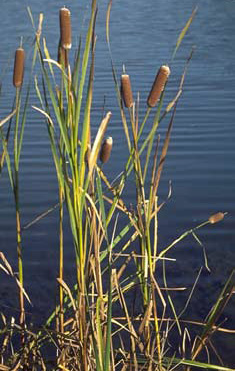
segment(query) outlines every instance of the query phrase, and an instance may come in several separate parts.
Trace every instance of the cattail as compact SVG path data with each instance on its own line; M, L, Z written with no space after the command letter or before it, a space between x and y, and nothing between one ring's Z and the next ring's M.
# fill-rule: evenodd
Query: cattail
M66 50L61 46L61 42L59 42L58 49L57 61L66 68L68 67L68 54L67 50Z
M149 107L154 107L157 103L164 88L168 78L170 74L170 70L168 66L164 65L162 66L161 66L156 76L147 100L147 103Z
M24 67L24 62L25 56L24 49L21 47L20 47L16 50L15 54L14 69L13 80L13 84L16 88L21 87L23 83Z
M124 73L121 77L121 88L122 96L124 103L127 108L129 108L133 106L133 97L132 92L130 79L129 75L125 74Z
M68 9L64 7L60 9L60 30L61 42L61 46L65 49L70 49L72 45L71 40L71 26L70 13L69 9Z
M100 153L100 160L102 163L106 163L109 159L111 153L113 142L113 141L112 137L109 137L105 139L102 145Z
M211 224L214 224L222 220L223 220L225 214L221 212L217 212L219 213L213 214L213 215L208 218L210 219L208 219Z

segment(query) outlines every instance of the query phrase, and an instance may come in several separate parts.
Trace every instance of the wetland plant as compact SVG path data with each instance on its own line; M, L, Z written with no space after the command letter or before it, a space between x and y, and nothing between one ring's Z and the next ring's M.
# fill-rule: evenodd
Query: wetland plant
M113 144L112 136L105 139L105 134L113 113L107 111L101 119L98 130L94 133L92 109L96 40L96 28L97 2L92 0L84 49L79 42L73 66L69 60L69 51L72 46L70 10L65 7L59 10L60 36L57 61L51 57L45 38L41 39L43 16L39 16L39 25L35 33L35 49L32 65L32 71L37 59L41 69L40 77L35 76L34 83L39 103L32 108L45 118L58 182L59 228L58 300L54 311L40 330L30 329L24 310L24 289L19 202L18 172L29 93L29 86L19 129L24 52L21 46L16 53L13 83L16 88L15 109L0 125L2 145L1 170L6 160L16 207L17 243L19 278L18 283L20 295L20 317L19 324L12 320L8 323L6 316L2 314L0 370L26 369L31 370L96 370L100 371L117 370L165 370L202 368L221 370L230 370L223 366L200 361L202 350L212 348L211 338L215 331L227 331L218 324L218 319L234 292L234 272L232 272L206 320L201 322L186 320L183 316L195 288L198 277L182 310L175 308L167 280L166 269L167 261L175 261L168 254L179 242L189 236L195 239L202 248L205 267L209 269L205 249L197 235L198 230L208 224L214 224L223 219L225 214L220 212L211 216L204 222L182 234L164 248L158 247L158 222L159 212L166 202L159 200L158 189L169 145L176 109L184 87L185 77L192 53L186 62L175 97L163 109L164 93L171 68L167 65L161 66L148 96L144 118L140 120L139 99L134 100L129 75L124 72L121 76L121 89L118 84L120 80L112 57L109 32L112 0L108 5L106 21L106 35L120 115L129 153L123 170L116 183L109 179L109 175L105 170L105 164L109 161ZM76 282L70 288L64 278L64 213L68 214L74 247L75 271ZM9 127L15 118L14 145L14 161L11 165L8 143L10 136L2 128L3 124L9 121ZM136 205L129 207L126 202L124 190L131 175L136 196ZM179 36L171 63L195 15L194 11ZM161 149L158 133L159 124L170 118ZM9 274L13 274L5 255L1 254L1 267ZM173 348L167 343L172 332L176 332L179 343ZM54 349L52 364L44 354L49 346ZM121 215L127 221L123 230L116 232ZM199 327L194 339L190 337L191 326ZM20 345L14 340L17 333L22 335ZM144 128L147 132L146 138L142 136ZM34 29L34 20L29 9L30 15ZM185 288L175 288L176 293ZM135 300L136 307L130 304Z

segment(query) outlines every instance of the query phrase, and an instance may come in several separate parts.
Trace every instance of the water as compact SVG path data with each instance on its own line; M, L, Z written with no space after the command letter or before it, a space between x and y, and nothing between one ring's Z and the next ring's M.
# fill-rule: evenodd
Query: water
M189 17L194 6L198 4L198 13L172 65L172 74L168 86L168 98L174 97L185 62L194 44L195 52L188 71L183 94L176 114L170 147L160 189L160 196L163 200L168 194L168 182L172 181L173 196L159 215L160 248L163 248L184 231L200 223L217 211L225 211L229 213L223 222L203 229L199 234L207 250L211 274L203 273L190 313L193 317L205 316L234 265L234 247L235 237L234 228L235 152L234 148L235 132L234 118L235 110L235 46L233 36L235 32L235 1L223 0L185 0L174 3L170 0L148 1L148 5L142 0L130 1L120 0L113 3L111 15L111 40L113 55L118 72L121 73L123 62L131 78L135 97L139 90L141 103L145 107L146 97L159 65L169 62L178 35ZM0 103L1 119L10 112L14 91L11 82L14 50L18 46L20 37L24 36L28 68L32 52L32 30L25 6L29 5L36 19L40 11L45 15L43 30L52 56L56 57L59 36L58 23L58 8L65 4L57 2L56 7L52 2L31 0L18 2L1 0L2 15L0 27L0 65L3 85ZM21 167L22 174L21 193L22 220L25 224L57 202L57 188L45 123L38 113L31 111L27 121ZM46 318L45 308L53 304L57 273L55 266L58 257L57 216L56 211L24 232L25 264L26 287L34 304L33 311L37 318ZM103 100L106 96L106 108L114 113L107 135L113 135L114 143L111 163L106 165L110 178L114 178L122 169L127 154L111 76L110 62L105 41L105 16L107 1L101 0L99 6L96 32L98 37L96 59L93 127L97 127L102 115ZM0 247L16 271L16 256L14 206L6 169L0 180L0 222ZM177 265L173 265L169 279L178 284L192 284L203 261L201 249L190 238L175 249L178 258ZM69 1L65 3L72 11L73 27L79 36L84 15L89 8L84 1ZM1 306L14 307L13 282L1 272ZM66 235L66 276L69 280L73 259L73 249L70 236ZM231 335L225 348L227 363L234 366L235 358L232 352L234 341ZM233 310L234 298L225 312L229 322L223 326L235 329ZM30 104L38 105L35 92L31 91ZM127 196L130 201L134 199L133 191L130 186ZM73 44L77 42L73 31ZM220 346L223 340L218 338L217 342ZM159 131L164 136L164 126Z

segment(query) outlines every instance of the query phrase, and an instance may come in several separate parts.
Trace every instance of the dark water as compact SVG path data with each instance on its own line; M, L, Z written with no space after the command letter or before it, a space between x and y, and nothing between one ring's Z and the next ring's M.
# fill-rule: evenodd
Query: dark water
M120 0L113 2L111 17L111 39L113 55L118 72L121 73L123 62L131 77L135 96L139 90L143 108L156 71L161 64L169 62L178 35L189 17L194 6L198 5L198 13L172 65L172 74L168 86L168 100L175 95L185 61L194 44L195 52L188 71L183 95L177 110L170 148L160 188L160 198L164 199L168 192L168 182L172 181L173 196L159 216L160 248L163 248L184 231L200 223L217 211L225 211L229 213L223 222L203 229L199 234L207 250L211 274L203 273L189 315L196 318L205 317L234 265L235 225L235 205L234 201L235 181L235 42L235 0L185 0L179 1L163 0L133 1ZM14 50L18 46L20 37L24 37L29 69L32 52L32 31L26 8L28 4L36 18L41 11L45 16L43 29L52 56L56 58L58 34L58 9L65 3L33 0L17 2L1 0L2 19L0 25L0 68L3 86L0 101L0 118L5 117L10 111L14 93L11 83ZM45 123L37 113L30 111L27 122L21 166L22 175L21 194L22 219L25 224L57 202L57 188ZM58 250L57 227L57 213L55 212L24 232L26 286L34 305L34 312L38 319L46 316L45 309L49 300L53 306ZM107 164L107 171L112 179L121 171L127 155L111 75L110 62L105 41L105 16L107 1L101 0L99 4L97 24L97 45L93 115L93 128L97 127L102 115L102 108L105 95L107 109L112 111L113 115L108 134L113 135L114 145L111 164ZM16 255L14 206L6 169L0 179L0 248L16 270ZM176 248L177 263L172 263L169 278L175 284L193 284L198 271L203 262L201 250L190 238ZM83 18L89 8L86 1L66 1L66 6L70 7L73 19L73 43L76 44L76 29L79 36L82 26ZM1 308L14 306L14 284L0 272L1 285L0 290ZM235 365L235 336L229 335L223 351L230 366ZM66 275L69 279L73 263L73 248L69 234L66 238ZM225 313L229 320L224 326L235 329L234 304L233 298ZM35 92L31 91L30 104L38 104ZM131 185L126 196L131 203L134 197ZM217 344L223 345L223 338L217 338ZM160 133L165 133L162 126Z

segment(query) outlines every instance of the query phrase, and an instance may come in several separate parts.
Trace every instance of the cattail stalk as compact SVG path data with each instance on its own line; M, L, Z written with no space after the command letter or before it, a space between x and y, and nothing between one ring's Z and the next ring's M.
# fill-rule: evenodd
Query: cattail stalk
M13 85L17 88L21 87L23 83L24 70L24 66L25 54L24 49L21 47L20 47L16 50L15 55L14 67L13 80Z
M60 41L58 46L58 50L57 61L66 68L67 68L69 63L68 62L68 50L64 49L61 45L61 41Z
M222 220L223 220L225 214L221 212L217 212L219 213L213 214L213 215L208 218L210 219L208 219L211 224L214 224Z
M64 7L60 9L60 34L61 46L65 49L71 49L72 44L71 39L71 27L70 10L66 8Z
M109 160L112 148L113 142L113 141L112 137L109 137L105 139L102 145L100 153L100 160L102 163L106 163Z
M132 107L134 102L133 99L132 91L131 86L130 78L128 74L123 74L121 77L121 90L122 96L124 103L127 108L131 108Z
M170 74L170 70L168 66L166 65L162 65L164 66L161 66L156 76L147 100L147 103L149 107L155 107L159 99L161 94L164 89L165 85Z

